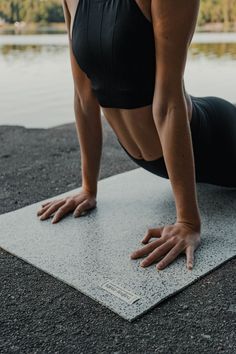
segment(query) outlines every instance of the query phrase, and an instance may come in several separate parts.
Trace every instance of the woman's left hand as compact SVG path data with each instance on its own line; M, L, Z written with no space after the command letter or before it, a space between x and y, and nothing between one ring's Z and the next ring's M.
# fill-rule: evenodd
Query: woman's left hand
M175 260L180 253L186 253L187 267L190 271L193 267L194 259L194 252L200 244L200 227L191 225L186 223L177 222L172 225L167 225L163 227L153 228L148 230L143 239L142 243L147 245L135 251L131 254L131 258L134 259L139 258L148 254L148 256L142 261L140 265L144 267L151 265L154 261L161 259L156 266L158 270L164 269L168 265ZM158 239L153 241L149 243L147 242L153 237Z

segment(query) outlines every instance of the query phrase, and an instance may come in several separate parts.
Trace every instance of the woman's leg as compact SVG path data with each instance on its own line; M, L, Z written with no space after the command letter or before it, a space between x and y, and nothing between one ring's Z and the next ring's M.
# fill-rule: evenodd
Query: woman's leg
M190 95L193 105L192 119L190 125L194 156L196 182L199 182L231 187L236 187L236 107L229 102L218 97L211 96L201 97L197 97ZM154 174L167 179L169 178L164 159L163 157L152 161L146 161L143 159L136 159L130 155L118 140L121 146L130 158L141 167Z
M199 97L192 97L194 105L198 112L199 118L199 132L197 138L192 144L199 155L196 165L196 169L199 170L199 166L203 166L203 170L200 173L199 180L208 183L216 185L236 188L236 107L231 103L225 99L213 96Z

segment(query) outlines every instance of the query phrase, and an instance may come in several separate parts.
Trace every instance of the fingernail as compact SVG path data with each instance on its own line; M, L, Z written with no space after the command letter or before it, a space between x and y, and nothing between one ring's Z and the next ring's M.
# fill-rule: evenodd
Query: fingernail
M142 261L144 262L142 262L139 264L143 267L146 266L146 262Z

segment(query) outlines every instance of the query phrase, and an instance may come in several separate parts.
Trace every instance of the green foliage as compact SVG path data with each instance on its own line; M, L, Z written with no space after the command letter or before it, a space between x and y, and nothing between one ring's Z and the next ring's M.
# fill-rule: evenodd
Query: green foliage
M21 21L32 22L64 22L64 19L61 0L0 0L0 16L9 22ZM236 0L201 0L198 21L198 25L203 25L209 22L224 22L225 24L236 21Z
M64 22L63 10L62 7L61 0L0 0L0 17L4 18L8 22L22 21L31 22Z
M201 0L200 10L199 15L198 24L201 25L210 22L223 22L227 23L230 22L235 22L236 20L236 0Z

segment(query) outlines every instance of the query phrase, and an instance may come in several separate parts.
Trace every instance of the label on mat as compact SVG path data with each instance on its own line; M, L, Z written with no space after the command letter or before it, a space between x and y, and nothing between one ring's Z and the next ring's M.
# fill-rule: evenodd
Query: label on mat
M101 288L105 289L107 291L115 296L128 303L128 304L132 304L139 299L140 299L140 297L133 293L127 290L126 290L115 284L110 281L108 281L101 285Z

